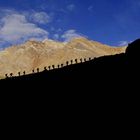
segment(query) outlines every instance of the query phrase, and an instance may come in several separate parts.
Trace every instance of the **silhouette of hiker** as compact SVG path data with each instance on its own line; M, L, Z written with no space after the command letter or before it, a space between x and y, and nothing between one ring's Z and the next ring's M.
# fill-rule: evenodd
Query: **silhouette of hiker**
M39 73L39 68L37 68L37 73Z
M23 75L25 75L25 71L23 71Z
M48 66L49 71L51 68L51 66Z
M67 60L66 63L67 67L69 63Z
M63 64L61 64L61 67L63 67Z
M69 61L72 63L70 64L73 64L73 60Z
M80 60L81 64L82 62L82 57Z
M8 74L5 74L5 77L8 78Z
M14 76L13 75L13 73L10 73L10 77Z
M44 71L45 70L48 68L44 67Z
M19 77L20 76L20 72L18 72Z
M75 61L76 64L78 62L76 58Z
M32 73L34 73L35 72L33 68Z
M60 68L60 65L58 65L58 68Z
M52 65L52 68L55 69L55 65Z

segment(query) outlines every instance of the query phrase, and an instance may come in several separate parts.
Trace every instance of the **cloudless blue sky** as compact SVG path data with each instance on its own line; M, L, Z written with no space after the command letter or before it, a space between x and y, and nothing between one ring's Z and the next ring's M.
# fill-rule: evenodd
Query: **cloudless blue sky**
M8 10L13 12L14 13L22 15L26 15L26 22L32 23L37 27L48 32L49 34L47 38L54 39L54 35L57 40L65 39L61 36L67 32L65 31L73 30L74 34L79 34L87 37L93 40L99 41L106 44L116 46L132 41L140 37L140 0L0 0L0 29L3 33L0 32L0 42L6 42L6 33L10 33L5 29L8 25L5 26L6 22L2 19L5 19L7 15L7 12L10 16L10 12ZM42 12L46 13L49 17L49 21L43 24L34 21L36 20L28 17L32 12ZM12 26L14 25L9 25Z

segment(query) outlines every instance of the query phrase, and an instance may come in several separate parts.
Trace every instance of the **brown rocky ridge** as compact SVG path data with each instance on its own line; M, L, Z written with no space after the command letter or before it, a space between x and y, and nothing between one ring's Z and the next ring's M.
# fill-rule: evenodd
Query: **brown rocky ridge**
M68 42L59 42L47 39L41 42L35 41L28 41L23 44L15 46L12 46L2 51L0 51L0 76L1 78L5 77L5 74L13 73L14 76L18 75L18 72L24 73L22 72L26 70L26 74L31 73L33 69L35 69L39 68L41 72L42 71L46 65L46 67L53 65L57 66L59 64L66 64L66 61L68 61L76 59L80 60L80 58L93 58L102 56L109 55L119 54L125 52L126 47L113 47L106 45L100 43L95 41L89 40L85 38L75 38Z

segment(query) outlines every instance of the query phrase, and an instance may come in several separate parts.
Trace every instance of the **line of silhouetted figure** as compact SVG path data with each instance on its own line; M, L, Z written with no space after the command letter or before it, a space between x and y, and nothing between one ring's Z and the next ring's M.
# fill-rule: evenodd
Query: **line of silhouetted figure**
M47 71L55 69L64 68L62 67L67 66L80 63L86 62L92 60L92 58L90 57L88 58L83 58L85 59L80 58L78 62L78 59L70 60L71 61L66 61L66 63L64 64L59 64L56 66L54 65L46 67L45 65L44 70L45 71ZM33 69L31 73L32 73L32 74L41 72L39 68L35 68L37 69ZM9 78L14 77L14 74L12 73L8 74L5 74L5 78ZM18 72L18 76L22 76L26 75L26 71L22 71L24 72Z
M140 51L140 39L138 39L128 45L128 46L125 53L117 54L116 55L104 56L97 58L87 58L89 59L84 58L67 61L66 62L65 64L61 64L49 66L45 66L43 71L41 71L38 67L37 69L33 69L31 74L26 74L25 70L22 72L18 72L18 76L14 76L14 74L12 73L4 75L7 77L5 79L1 80L1 82L8 81L12 81L17 82L22 81L31 82L35 82L35 84L45 83L46 84L53 83L54 85L62 83L65 84L67 83L69 86L69 84L74 85L74 83L81 83L81 86L84 82L85 84L89 83L93 83L97 85L97 83L101 84L103 81L105 84L108 79L110 84L114 83L118 80L121 82L125 82L124 80L127 78L132 77L130 78L135 77L135 78L139 77L139 71ZM88 82L91 81L93 82Z

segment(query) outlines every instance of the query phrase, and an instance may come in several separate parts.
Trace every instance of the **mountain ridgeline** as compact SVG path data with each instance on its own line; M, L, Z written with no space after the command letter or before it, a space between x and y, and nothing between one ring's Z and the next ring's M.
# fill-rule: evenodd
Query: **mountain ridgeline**
M109 55L119 54L125 52L126 47L113 47L102 44L98 42L92 41L85 38L77 38L67 42L58 42L51 40L47 39L41 42L33 41L27 41L26 43L19 45L10 47L0 52L0 77L5 77L5 74L8 74L13 73L14 77L20 75L17 73L23 73L25 70L26 74L28 74L32 73L32 70L36 70L38 67L43 72L45 65L46 67L50 66L55 65L55 66L63 64L65 65L67 60L68 61L69 61L77 59L79 64L81 58L84 59L93 58L102 56Z
M53 85L54 87L59 85L59 87L66 85L70 88L71 87L75 87L79 84L80 84L82 89L83 86L88 87L88 84L91 89L92 85L95 89L96 85L98 85L106 84L107 85L113 85L113 84L120 87L123 86L124 83L128 82L127 79L132 78L138 78L139 76L139 62L140 54L139 56L140 48L140 39L139 39L128 45L127 49L126 47L126 52L118 54L110 55L92 59L86 60L88 59L80 59L79 61L81 61L80 63L76 62L79 60L76 59L72 61L67 61L66 66L64 65L60 65L61 68L57 68L57 66L52 66L52 70L48 70L44 67L44 71L40 72L38 68L38 73L33 73L28 75L16 77L8 78L1 80L1 83L11 83L13 84L14 82L20 84L20 82L23 82L25 87L26 84L29 85L32 83L35 87L33 88L39 87L44 85L47 89L51 86Z

